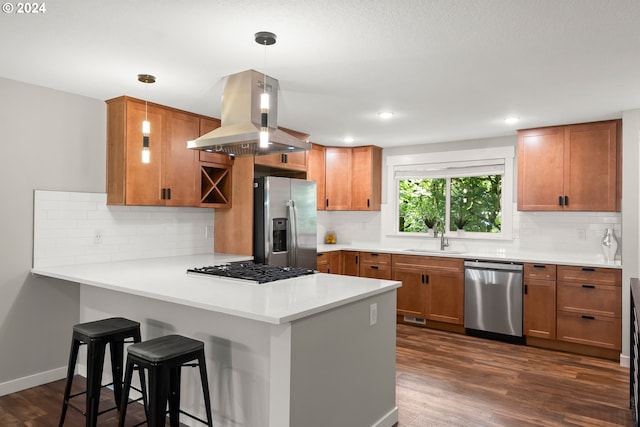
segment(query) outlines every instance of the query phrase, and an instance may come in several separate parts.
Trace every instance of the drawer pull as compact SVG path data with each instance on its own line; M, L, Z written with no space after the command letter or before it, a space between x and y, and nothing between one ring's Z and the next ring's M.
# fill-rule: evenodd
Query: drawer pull
M594 272L595 270L595 268L588 267L584 267L583 266L582 271L589 272Z
M595 285L591 285L583 284L582 287L584 288L591 289L595 289Z
M533 268L540 269L545 269L546 267L546 265L535 264L534 263Z
M373 265L372 264L371 269L375 269L375 270L379 269L379 266L375 265Z
M595 320L595 316L585 315L580 316L584 319L589 320Z
M380 255L377 253L370 253L370 255L376 257Z

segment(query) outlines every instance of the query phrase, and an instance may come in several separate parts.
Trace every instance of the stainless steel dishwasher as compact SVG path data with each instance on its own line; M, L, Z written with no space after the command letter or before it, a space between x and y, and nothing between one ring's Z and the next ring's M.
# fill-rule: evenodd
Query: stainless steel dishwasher
M468 333L495 338L522 338L523 306L522 279L522 272L523 268L521 264L475 261L465 261L465 284L464 325Z

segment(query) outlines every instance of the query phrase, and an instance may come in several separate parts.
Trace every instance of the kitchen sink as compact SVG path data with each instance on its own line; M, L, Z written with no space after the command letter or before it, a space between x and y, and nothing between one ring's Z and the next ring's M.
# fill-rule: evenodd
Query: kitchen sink
M410 252L429 254L462 254L466 252L462 251L448 250L428 249L412 248L410 249L406 249L403 251Z

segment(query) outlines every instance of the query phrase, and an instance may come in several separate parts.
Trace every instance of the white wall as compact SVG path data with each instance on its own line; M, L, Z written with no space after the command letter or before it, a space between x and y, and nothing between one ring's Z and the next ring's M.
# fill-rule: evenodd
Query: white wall
M630 316L630 292L629 283L631 277L640 277L640 173L639 169L640 161L640 109L623 112L623 166L622 225L622 234L624 238L622 242L623 260L623 317L622 321L623 329L623 354L629 357L630 349L628 337L630 332L629 328Z
M3 185L0 220L0 395L23 387L26 383L13 381L38 373L48 372L66 364L72 326L79 318L79 288L53 279L35 279L29 272L32 264L33 214L33 195L35 189L63 190L98 192L105 192L106 107L105 102L0 78L0 181Z

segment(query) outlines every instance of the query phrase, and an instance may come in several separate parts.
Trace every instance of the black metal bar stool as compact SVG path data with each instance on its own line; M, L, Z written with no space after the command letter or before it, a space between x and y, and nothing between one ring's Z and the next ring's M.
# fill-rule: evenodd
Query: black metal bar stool
M178 335L168 335L128 346L127 364L125 374L119 426L123 427L126 415L126 406L134 368L148 371L148 406L145 411L147 415L147 426L152 427L158 427L165 426L167 411L167 401L169 405L170 426L175 427L179 426L179 414L182 413L211 427L212 423L211 406L205 360L204 343L200 341ZM207 418L206 421L199 418L180 409L180 388L181 370L183 366L199 367Z
M96 321L78 324L73 327L73 331L66 383L59 426L63 426L70 399L82 394L86 394L86 407L85 414L87 427L96 427L99 414L115 409L120 409L122 397L123 351L125 342L141 342L140 323L120 317L115 317ZM80 345L87 345L87 386L85 391L70 395L78 353ZM112 384L115 400L115 406L98 413L101 389ZM106 345L110 345L111 362L113 382L109 384L101 385Z

